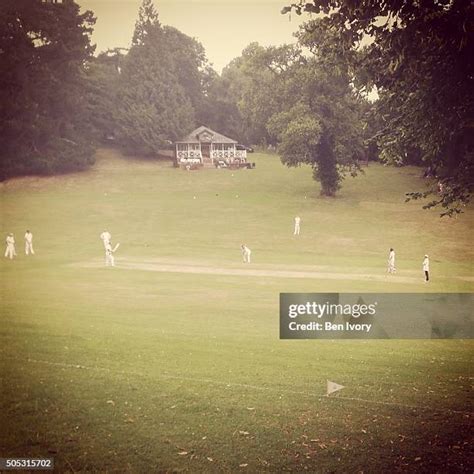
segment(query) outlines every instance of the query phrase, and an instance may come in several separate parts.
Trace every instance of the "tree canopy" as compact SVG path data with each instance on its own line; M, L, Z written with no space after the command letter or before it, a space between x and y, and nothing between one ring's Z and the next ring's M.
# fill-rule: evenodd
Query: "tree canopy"
M276 122L280 128L282 123L286 125L281 133L276 132L280 144L279 149L283 162L290 166L308 162L313 168L313 177L322 184L321 194L334 197L347 170L354 176L359 168L358 161L365 153L362 141L362 110L345 76L321 67L317 58L310 58L304 65L293 68L292 75L286 82L290 97L298 102L288 111L275 115L267 126L271 132ZM302 153L301 146L306 152Z
M93 136L98 141L108 137L115 138L117 133L118 109L117 96L120 79L120 73L123 67L126 50L120 48L116 48L99 54L97 57L92 58L87 64L85 73L86 77L86 102Z
M474 142L473 89L474 74L472 57L474 6L469 0L439 0L391 2L328 0L314 0L310 2L297 2L283 9L283 14L290 11L315 13L319 17L307 25L307 31L325 52L326 57L343 61L352 73L354 85L363 93L376 86L380 99L377 104L379 128L376 139L384 159L388 162L402 164L415 155L428 168L441 186L435 186L432 193L435 197L426 207L440 205L445 208L444 214L450 215L460 212L462 205L468 202L472 193L474 180L473 149ZM422 191L409 194L415 198L428 195Z
M129 50L117 49L93 56L94 48L89 41L96 20L90 11L81 14L78 5L72 0L56 4L30 0L6 0L0 4L0 155L2 159L0 174L2 178L20 174L64 172L83 169L94 162L94 147L104 137L114 137L116 143L135 153L153 154L212 115L208 98L214 73L207 62L204 49L200 43L172 27L161 25L156 9L151 0L142 0Z
M176 78L176 67L166 32L158 20L158 15L150 0L144 0L139 11L139 18L136 25L131 48L124 61L120 77L118 95L118 126L122 143L139 153L152 153L163 147L167 140L174 140L181 133L191 127L194 122L194 114L191 102L183 87Z
M321 183L321 194L333 197L339 188L344 175L349 170L353 175L358 169L357 161L364 153L362 138L362 101L358 101L350 84L348 74L334 67L330 68L322 62L318 56L309 57L303 53L302 47L308 47L309 39L301 36L299 44L264 47L253 42L244 49L241 56L233 60L221 76L228 79L228 92L236 103L244 123L244 135L254 143L277 145L283 163L289 166L308 164L313 168L313 178Z
M0 148L1 163L0 174L2 179L16 174L64 172L83 168L93 162L93 149L89 135L87 112L83 102L84 84L84 65L93 53L90 37L95 20L91 11L80 14L78 5L68 0L61 4L49 4L31 0L4 0L0 5Z
M152 154L178 138L196 125L196 118L202 115L205 101L204 90L209 72L204 49L200 43L184 34L175 28L161 25L157 12L151 0L144 0L139 10L139 17L135 27L131 49L124 58L118 85L117 98L118 107L117 116L117 127L121 143L127 148L133 149L135 153Z

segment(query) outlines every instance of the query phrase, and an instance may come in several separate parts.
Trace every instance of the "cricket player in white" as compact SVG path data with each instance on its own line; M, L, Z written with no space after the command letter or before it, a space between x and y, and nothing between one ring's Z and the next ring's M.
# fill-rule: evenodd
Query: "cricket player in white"
M425 255L424 257L423 264L422 264L425 277L425 283L429 282L429 273L430 269L429 264L429 259L428 255Z
M296 216L294 220L294 235L299 235L300 233L300 228L301 218L298 216Z
M111 234L107 231L103 231L100 236L101 240L103 240L104 248L107 248L107 244L110 243L111 239Z
M25 237L24 235L25 241L25 254L28 256L31 252L31 256L35 254L33 247L33 234L29 231L31 230L26 230Z
M242 244L241 247L242 255L244 263L250 263L251 250L244 244Z
M110 242L105 243L105 265L114 267L115 265L114 254L113 256L114 251L112 247Z
M390 248L388 260L388 273L394 273L396 272L395 263L395 252L393 248Z
M6 246L5 257L8 258L13 259L14 256L16 256L15 243L13 233L9 233L7 237L6 238Z

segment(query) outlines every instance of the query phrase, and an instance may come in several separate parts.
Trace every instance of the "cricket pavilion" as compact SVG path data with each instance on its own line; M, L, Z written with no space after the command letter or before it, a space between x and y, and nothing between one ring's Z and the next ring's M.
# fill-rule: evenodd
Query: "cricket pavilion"
M175 142L176 161L179 166L186 169L204 167L245 167L247 159L247 150L235 140L227 137L205 126L201 126L196 129L180 140Z

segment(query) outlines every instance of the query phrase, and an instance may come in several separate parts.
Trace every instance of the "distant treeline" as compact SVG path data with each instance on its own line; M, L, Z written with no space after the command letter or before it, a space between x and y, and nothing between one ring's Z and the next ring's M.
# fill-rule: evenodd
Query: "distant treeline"
M334 195L346 173L357 174L360 161L379 160L396 165L415 164L425 166L442 186L434 202L456 212L470 197L473 182L472 147L472 62L468 52L472 50L473 6L467 1L382 6L369 0L352 3L341 0L316 0L285 8L283 13L294 10L321 14L303 25L297 33L297 44L265 47L253 42L218 75L208 62L203 45L174 28L162 25L152 0L143 0L129 49L113 49L95 56L90 40L95 21L93 12L80 13L78 5L71 0L56 4L34 0L3 0L0 5L0 178L26 174L52 174L84 169L94 162L94 149L106 139L130 153L154 156L197 125L206 125L243 143L276 147L285 165L309 164L325 195ZM359 47L364 35L373 38L368 47ZM368 101L369 92L379 98L373 102Z

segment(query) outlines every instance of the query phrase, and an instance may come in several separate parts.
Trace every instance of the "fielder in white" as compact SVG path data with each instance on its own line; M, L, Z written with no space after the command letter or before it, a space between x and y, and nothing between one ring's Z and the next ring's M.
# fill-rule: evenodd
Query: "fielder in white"
M103 231L100 235L101 240L103 241L104 247L105 248L107 248L107 244L111 242L111 234L107 231Z
M388 260L388 273L394 273L396 272L395 263L395 252L393 248L390 248Z
M116 244L114 248L112 248L111 242L107 242L105 246L105 265L114 267L115 265L115 261L114 254L119 247L120 243Z
M300 228L301 218L298 216L296 216L294 220L294 235L299 235L300 233Z
M430 264L428 255L425 255L424 258L422 265L424 273L425 279L425 283L428 283L430 278L429 274L430 272Z
M7 258L14 259L12 258L18 254L16 254L15 245L15 240L13 234L14 233L9 233L6 238L6 246L5 257Z
M241 246L241 250L244 264L245 263L250 263L251 250L244 244L242 244Z
M25 253L27 257L31 252L31 256L35 254L33 247L33 235L30 230L26 230L25 237L24 235L25 241Z

